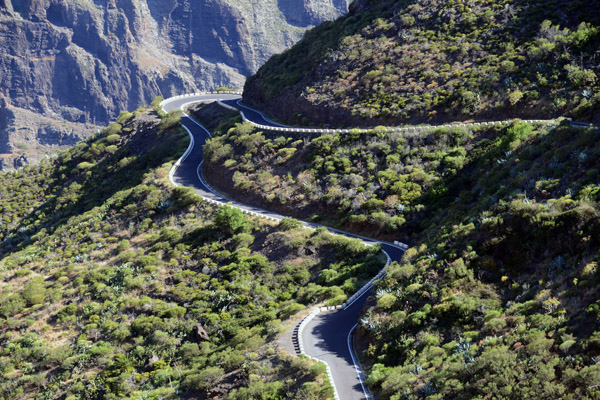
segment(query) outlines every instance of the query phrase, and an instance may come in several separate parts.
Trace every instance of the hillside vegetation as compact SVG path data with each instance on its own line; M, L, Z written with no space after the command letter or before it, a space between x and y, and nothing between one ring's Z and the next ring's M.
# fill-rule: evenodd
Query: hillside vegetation
M518 124L498 139L469 152L470 167L429 195L431 203L429 217L423 220L413 242L415 246L406 253L401 264L392 266L385 280L378 285L374 304L361 321L362 331L369 339L364 355L371 366L368 382L385 399L447 398L464 399L485 399L491 395L500 399L556 398L573 399L595 399L599 397L600 367L597 363L600 347L599 289L600 229L599 131L583 130L562 126L549 130Z
M488 398L511 399L541 398L596 399L600 394L600 366L596 363L600 352L600 171L600 130L571 127L567 121L536 125L516 121L505 126L442 129L416 134L389 133L380 127L367 134L325 135L313 138L297 136L285 137L276 132L259 132L226 114L218 125L213 112L196 111L196 116L219 129L205 147L206 175L210 182L266 207L296 210L300 216L320 212L326 222L391 239L402 238L413 244L399 264L392 264L385 279L379 283L360 323L359 333L371 388L383 399L481 399Z
M303 358L292 358L278 353L273 343L288 318L314 302L340 303L354 290L382 267L377 247L365 247L361 242L330 235L325 230L310 231L299 228L297 221L286 219L277 224L248 217L232 207L215 207L204 202L190 188L173 188L167 177L173 160L184 152L189 137L178 126L178 114L169 114L160 119L153 112L122 113L118 121L98 134L38 166L0 175L0 399L126 398L329 399L333 394L323 366Z
M529 2L514 0L386 0L382 1L358 0L352 4L350 13L334 22L325 23L307 33L304 39L287 51L273 57L253 76L247 80L244 93L245 101L267 111L277 118L300 124L366 125L395 124L410 122L475 119L495 119L533 116L537 118L563 115L583 120L598 120L600 99L599 63L600 33L600 8L596 2L547 0Z
M390 133L381 127L367 133L352 132L348 134L336 133L310 137L303 134L283 136L276 132L264 132L254 129L251 124L241 123L237 115L214 105L197 108L195 115L209 127L213 127L217 135L204 147L206 175L213 178L215 186L231 194L240 193L256 203L305 219L319 220L338 227L388 238L407 238L410 232L420 228L420 221L435 204L434 197L445 194L448 185L463 178L464 170L472 171L472 162L494 146L499 156L509 137L519 137L533 129L516 121L505 126L482 126L470 130L465 127L443 128L417 133ZM534 129L547 130L546 124Z

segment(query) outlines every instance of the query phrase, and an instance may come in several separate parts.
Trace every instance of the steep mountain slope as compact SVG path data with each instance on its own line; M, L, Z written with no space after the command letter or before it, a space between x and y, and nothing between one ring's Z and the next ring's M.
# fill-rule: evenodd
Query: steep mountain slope
M0 5L0 97L5 98L1 104L36 112L59 121L64 121L76 129L89 133L94 129L80 124L106 124L121 111L149 103L157 94L166 97L176 94L225 86L241 88L245 75L252 73L271 55L281 51L298 40L306 29L328 19L333 19L347 11L346 0L289 1L209 0L198 1L182 0L111 0L107 1L77 0L4 0ZM20 118L7 120L15 130L37 122ZM11 142L4 152L9 153L17 145ZM0 125L0 131L6 131L7 125Z
M441 128L419 133L397 133L379 127L368 133L330 134L310 138L302 134L259 131L226 112L220 116L210 104L195 110L196 117L216 130L205 146L205 175L210 183L245 202L306 217L320 217L324 222L393 239L400 238L415 246L406 252L401 264L392 263L384 280L379 282L357 330L359 349L368 373L368 384L383 399L482 399L491 398L506 399L597 399L600 392L600 311L600 130L571 127L567 120L546 124L527 124L517 120L503 126Z
M445 179L426 195L427 212L414 241L415 246L407 251L401 264L392 266L384 281L378 285L374 302L361 321L365 358L370 366L368 382L385 399L449 398L458 399L534 399L596 399L600 394L600 366L597 362L600 352L600 177L600 130L573 129L566 124L547 130L523 124L516 124L499 137L486 138L468 153L465 168L457 176Z
M300 228L297 221L286 219L277 224L245 216L239 209L208 205L189 188L173 188L168 177L173 160L185 151L189 138L178 126L178 116L170 114L159 119L153 112L122 113L117 121L97 135L50 160L9 173L0 174L0 398L115 398L280 399L330 399L333 395L323 366L303 358L292 359L278 353L272 345L288 317L316 302L332 299L340 301L383 265L377 247L366 247L359 241L331 235L324 230L311 231ZM325 274L336 279L322 279Z
M292 122L341 125L371 125L429 121L476 119L495 119L533 116L537 118L563 115L585 120L598 120L600 97L598 52L600 48L600 8L597 2L546 0L531 2L516 0L453 1L431 0L358 0L353 3L349 14L332 23L326 23L314 29L292 49L272 58L246 83L244 97L247 102L266 110L274 116Z

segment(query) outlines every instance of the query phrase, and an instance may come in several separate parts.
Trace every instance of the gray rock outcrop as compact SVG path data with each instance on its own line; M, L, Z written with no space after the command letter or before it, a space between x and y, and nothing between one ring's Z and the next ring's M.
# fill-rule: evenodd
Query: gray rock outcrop
M210 339L208 334L201 324L199 324L199 323L195 325L195 332L198 342L207 341Z
M148 103L157 95L168 97L180 93L226 86L241 89L246 75L253 73L274 53L280 52L300 39L306 29L323 21L335 18L348 10L346 0L265 0L260 2L245 0L0 0L0 94L12 108L32 111L61 122L80 124L105 125L122 110L131 110ZM13 118L11 123L18 129L30 123ZM5 134L8 126L0 124L0 130Z

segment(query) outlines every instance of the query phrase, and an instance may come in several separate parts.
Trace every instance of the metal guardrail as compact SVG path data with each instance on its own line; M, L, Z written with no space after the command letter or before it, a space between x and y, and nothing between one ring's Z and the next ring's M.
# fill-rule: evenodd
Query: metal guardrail
M482 122L461 123L438 125L428 125L404 127L383 127L384 132L401 133L415 133L440 129L445 129L459 127L475 127L501 125L508 125L514 121L514 119L510 120ZM317 133L321 134L340 133L366 133L371 132L373 128L369 129L363 128L341 129L300 128L298 127L289 127L269 126L256 123L246 118L242 112L243 121L250 123L259 129L281 132L300 133ZM526 123L553 123L556 119L548 120L520 120ZM235 109L235 107L220 103L223 106L231 109Z
M409 245L398 241L394 241L393 244L406 251L409 247Z
M484 126L507 125L513 122L515 119L510 120L479 122L459 123L436 125L427 125L396 127L383 127L386 132L403 133L414 133L439 129L445 129L457 127L479 127ZM259 129L282 132L299 133L318 133L322 134L339 133L349 133L353 132L360 133L368 133L373 129L361 128L337 129L306 128L298 127L274 126L258 124L246 118L242 111L242 117L244 121L250 123ZM180 95L163 100L160 104L161 107L168 101L197 96L215 94L233 94L242 96L243 92L235 90L236 91L224 91L202 92ZM600 131L600 127L590 124L572 121L567 117L573 127L590 128ZM530 120L520 120L525 123L534 123L547 124L555 122L557 119L528 119ZM220 105L226 108L239 111L237 108L230 106L219 101ZM264 118L266 118L263 114L258 111Z
M218 94L227 94L242 95L242 91L237 90L234 90L230 91L225 91L199 92L175 96L165 99L158 104L162 108L168 102L181 99L186 98L205 95Z
M385 265L380 272L355 293L345 302L342 305L326 307L322 307L322 311L340 309L345 309L351 305L357 299L370 289L375 281L383 277L387 268L391 261L389 254L382 250L386 256L387 260ZM214 194L224 199L222 200L217 200L202 196L204 200L217 205L230 205L239 209L246 214L268 219L274 221L281 221L284 217L279 215L275 216L249 210L242 207L237 207L227 199L220 195L215 191L198 174L198 177L207 188ZM190 138L190 144L182 156L177 161L170 170L169 177L172 183L177 186L173 179L174 173L176 169L187 157L191 151L194 145L194 139L192 134L188 131ZM195 94L178 96L161 101L161 107L167 102L182 98L203 95L196 93ZM403 250L408 249L408 245L394 240L394 245ZM313 225L304 223L304 227L310 229L317 229ZM223 104L225 107L237 110L236 108ZM217 92L217 94L224 93L232 93L230 92ZM215 94L213 93L203 93L206 94Z
M385 266L379 271L377 275L370 280L362 287L348 299L343 303L341 308L345 309L349 307L359 298L372 287L374 282L384 277L386 273L387 267L391 264L391 259L388 253L383 250L382 251L386 256L387 260Z
M414 133L439 129L461 127L479 127L484 126L507 125L513 122L514 118L510 120L480 122L460 123L437 125L428 125L397 127L384 127L386 132L405 133ZM259 129L281 132L300 133L318 133L322 134L339 133L349 133L353 132L360 133L369 133L372 129L361 128L343 129L331 129L311 128L293 127L273 126L258 124L248 119L242 111L242 117L244 121L250 123ZM160 103L161 107L167 102L183 98L213 94L229 94L242 95L242 91L217 91L213 92L202 92L177 96L166 99ZM520 120L526 123L553 123L556 119L543 120L541 119L532 119L530 120ZM223 103L219 101L219 104L226 108L238 111L238 109Z

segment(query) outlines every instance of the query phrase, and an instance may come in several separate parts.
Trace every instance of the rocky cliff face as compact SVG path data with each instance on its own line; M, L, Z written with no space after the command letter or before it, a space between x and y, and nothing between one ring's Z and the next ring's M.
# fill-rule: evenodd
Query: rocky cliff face
M54 118L46 117L36 112L12 106L3 99L0 99L0 127L4 127L0 131L0 169L5 170L16 169L29 164L36 164L42 159L61 150L66 149L95 131L99 127L89 124L76 123Z
M336 18L347 10L347 0L268 0L259 2L244 0L0 0L0 95L12 109L3 108L4 118L0 130L5 138L12 125L15 130L29 124L16 109L34 111L54 120L72 124L105 124L121 110L134 109L150 102L157 94L165 97L184 92L213 89L219 86L242 88L245 76L254 72L269 57L298 41L306 29L323 21Z

